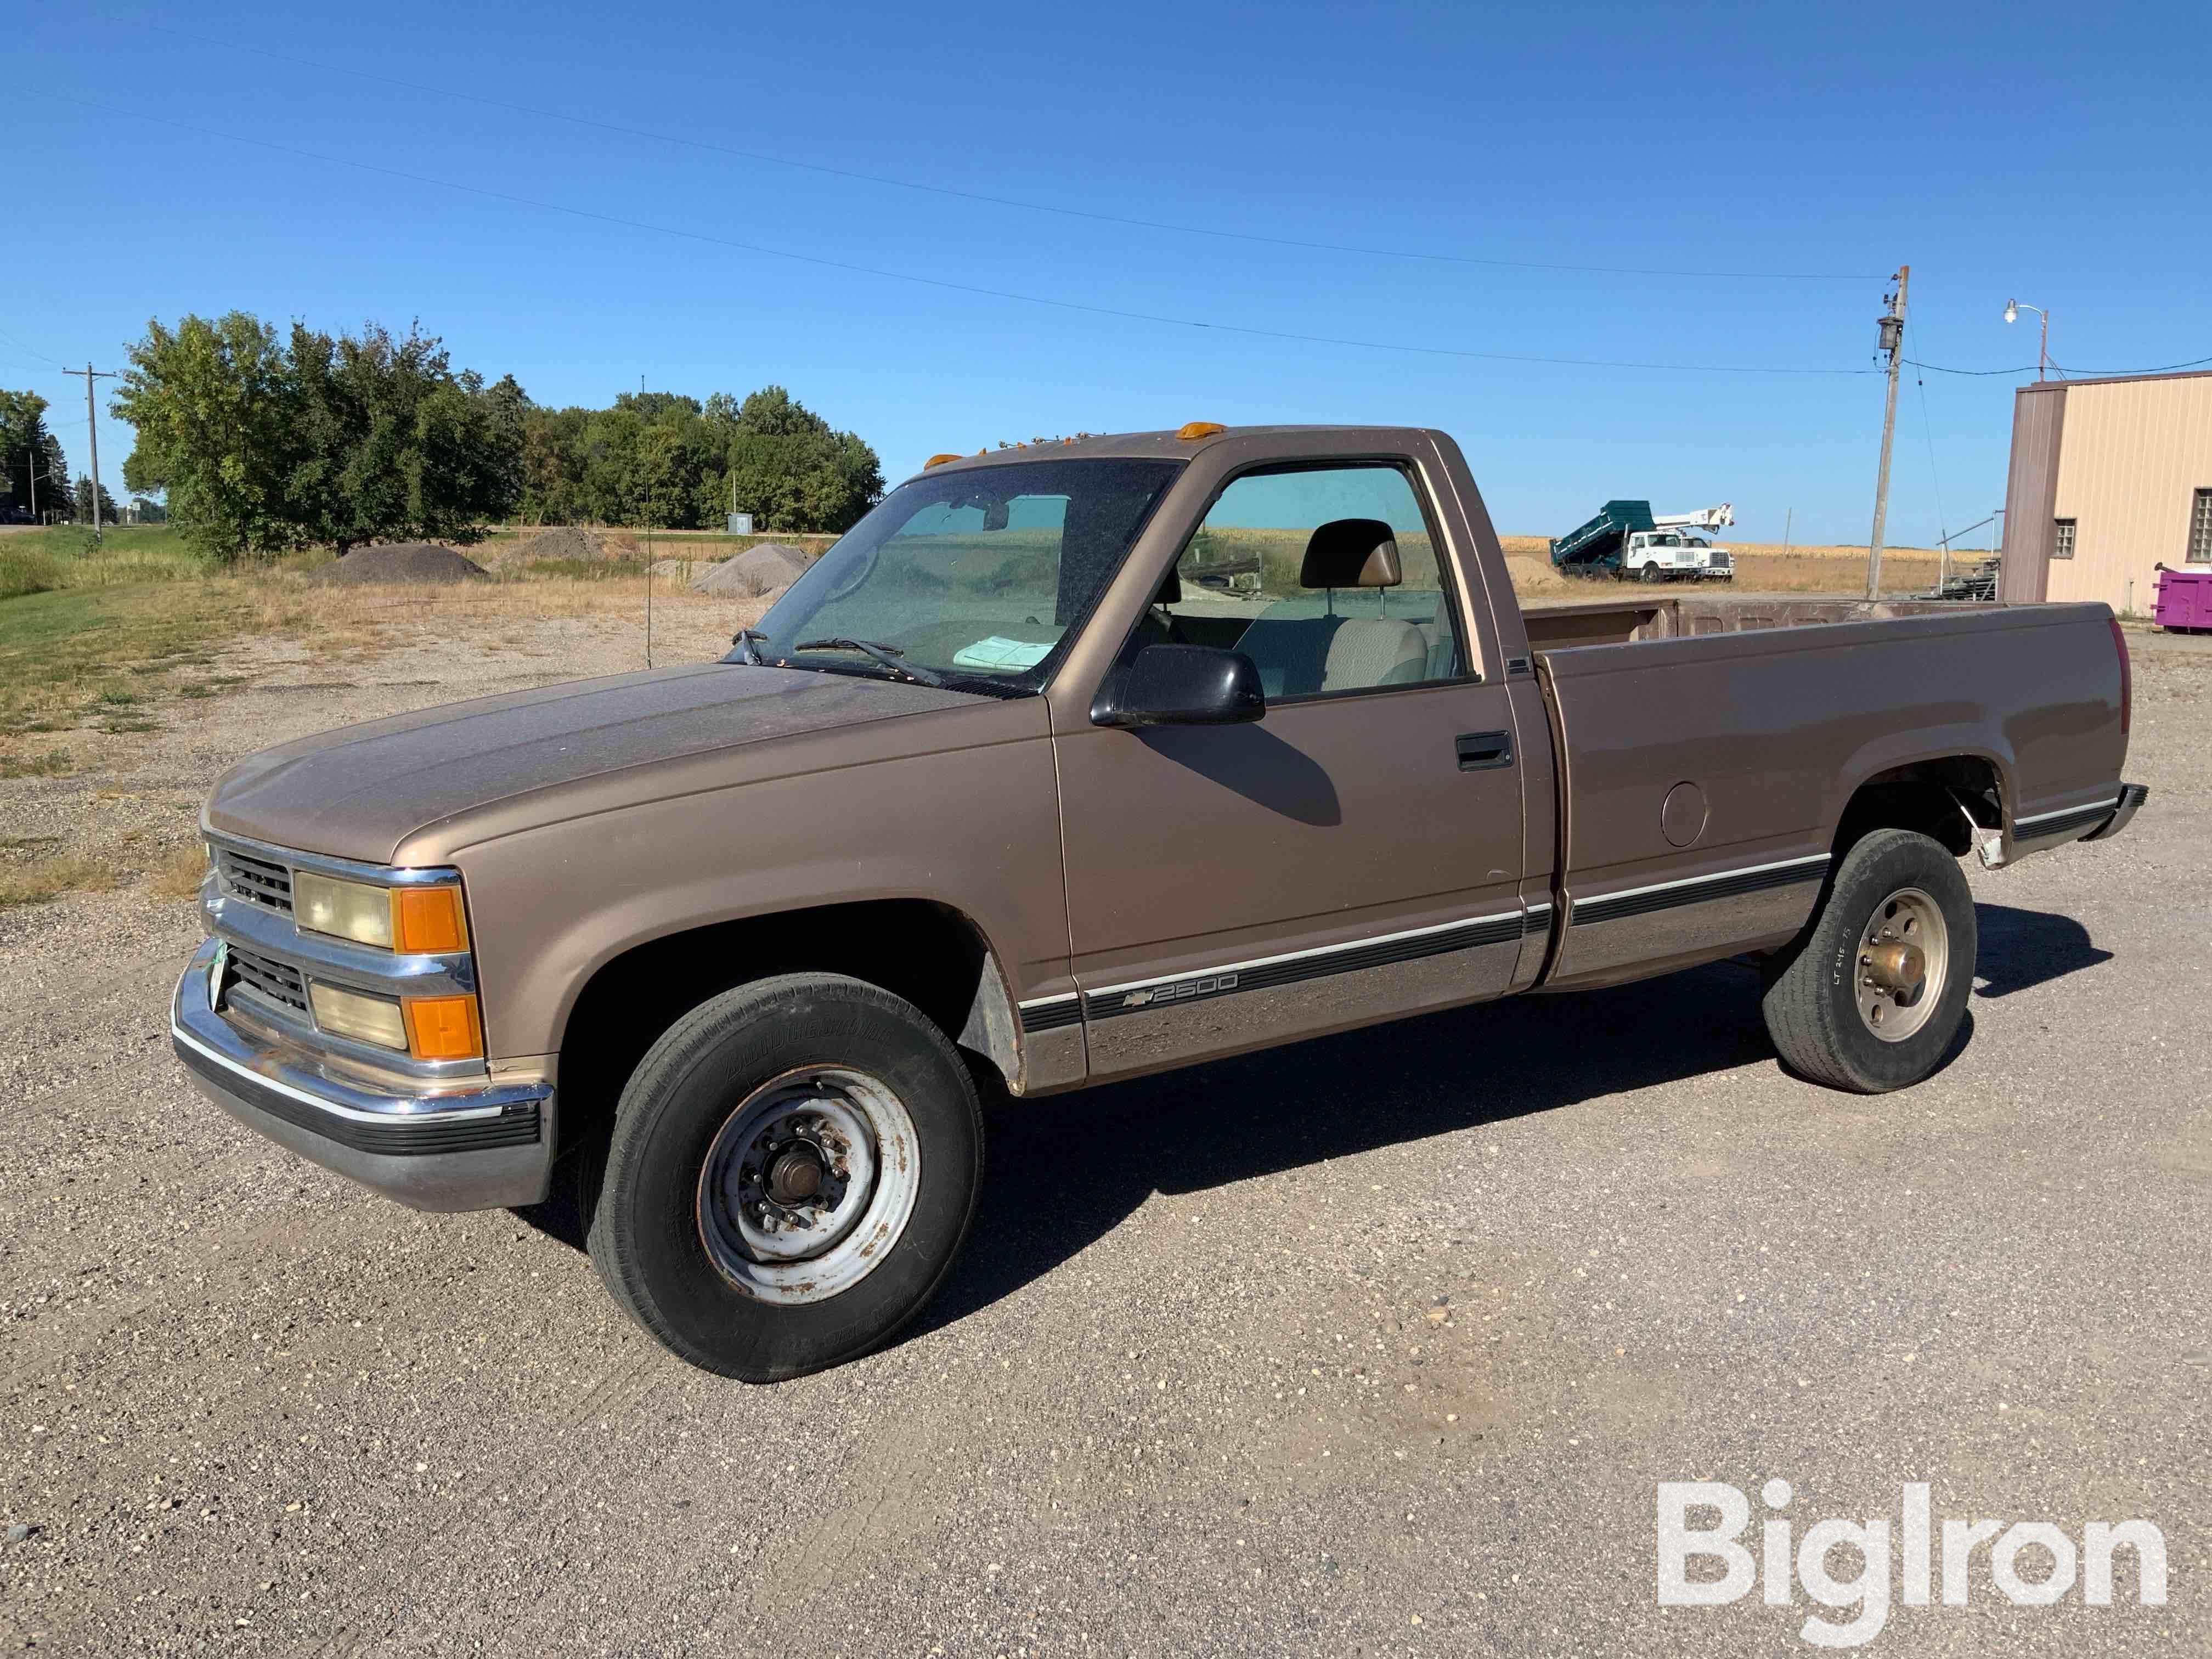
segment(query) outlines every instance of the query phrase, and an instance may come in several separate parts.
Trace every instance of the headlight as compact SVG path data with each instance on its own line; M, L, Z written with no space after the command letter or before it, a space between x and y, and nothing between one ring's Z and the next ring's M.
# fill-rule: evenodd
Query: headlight
M293 890L295 923L301 927L389 950L394 947L392 890L337 879L303 871L295 873ZM398 1046L405 1046L403 1034Z
M460 890L453 884L388 888L343 880L303 871L295 875L293 891L295 923L302 928L384 949L418 954L453 954L469 948Z
M481 1016L474 995L457 994L397 1000L365 994L320 981L310 981L309 998L318 1027L324 1032L374 1044L425 1060L480 1059L483 1051Z
M310 999L318 1026L326 1032L373 1043L404 1053L409 1050L409 1037L400 1004L395 1000L364 994L317 981L310 984Z

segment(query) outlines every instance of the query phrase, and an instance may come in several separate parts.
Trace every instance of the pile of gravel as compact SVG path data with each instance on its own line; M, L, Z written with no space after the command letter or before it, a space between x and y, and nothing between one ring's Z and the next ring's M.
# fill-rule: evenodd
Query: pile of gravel
M600 535L571 525L548 527L501 549L500 562L526 562L544 560L596 560L607 556Z
M444 584L488 578L484 568L449 547L425 542L376 544L355 550L333 564L315 573L312 580L319 585L386 584Z
M702 570L690 580L693 588L705 592L738 598L778 598L814 561L804 550L788 544L770 543L756 545L721 562Z

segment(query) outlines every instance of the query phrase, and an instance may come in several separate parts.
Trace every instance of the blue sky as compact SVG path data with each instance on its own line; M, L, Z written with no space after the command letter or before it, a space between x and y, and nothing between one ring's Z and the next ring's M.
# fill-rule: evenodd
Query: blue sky
M1910 356L1960 368L2033 363L2033 319L1999 321L2008 295L2053 311L2053 358L2074 372L2124 370L2212 356L2211 36L2198 6L1853 8L1584 6L945 8L387 4L365 11L226 3L185 9L94 3L22 12L10 24L0 143L40 178L56 218L0 255L0 384L45 391L73 467L85 465L81 390L48 360L114 368L148 319L234 308L331 327L420 319L465 367L514 374L541 403L603 403L638 383L701 395L775 382L875 445L894 481L933 453L1050 434L1224 420L1437 424L1460 437L1501 530L1558 534L1615 495L1650 496L1663 511L1734 501L1744 538L1863 539L1870 513L1883 388L1875 374L1717 374L1716 367L1869 370L1887 273L1911 263ZM1909 374L1901 390L1889 538L1923 545L2001 505L2014 379ZM1540 364L1306 342L1101 314L1111 311L1462 352L1692 365L1682 371ZM711 151L361 78L386 77L722 147ZM727 150L1107 216L1037 211L730 155ZM1845 277L1683 276L1538 269L1547 264ZM130 429L102 415L103 476L118 476ZM636 229L499 198L521 198L672 230ZM219 132L391 170L342 166L210 135ZM1037 305L839 266L1064 301ZM1117 217L1231 232L1277 242L1137 228ZM1281 241L1353 245L1427 258L1281 246Z

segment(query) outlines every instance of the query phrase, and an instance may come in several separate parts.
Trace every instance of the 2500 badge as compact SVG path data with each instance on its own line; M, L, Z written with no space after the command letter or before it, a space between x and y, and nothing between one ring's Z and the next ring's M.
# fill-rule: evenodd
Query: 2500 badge
M1239 981L1236 973L1223 973L1163 986L1148 988L1131 992L1124 997L1121 1006L1125 1009L1133 1009L1224 993L1234 989Z

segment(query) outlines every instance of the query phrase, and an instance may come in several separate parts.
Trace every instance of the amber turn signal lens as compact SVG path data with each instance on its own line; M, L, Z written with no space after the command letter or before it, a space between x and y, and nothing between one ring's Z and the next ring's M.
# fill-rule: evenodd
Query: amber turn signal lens
M455 953L467 949L467 937L459 888L453 886L395 888L392 892L394 942L397 951L408 953Z
M477 1000L472 994L407 999L404 1005L410 1053L418 1060L440 1060L481 1058L483 1052L483 1035Z

